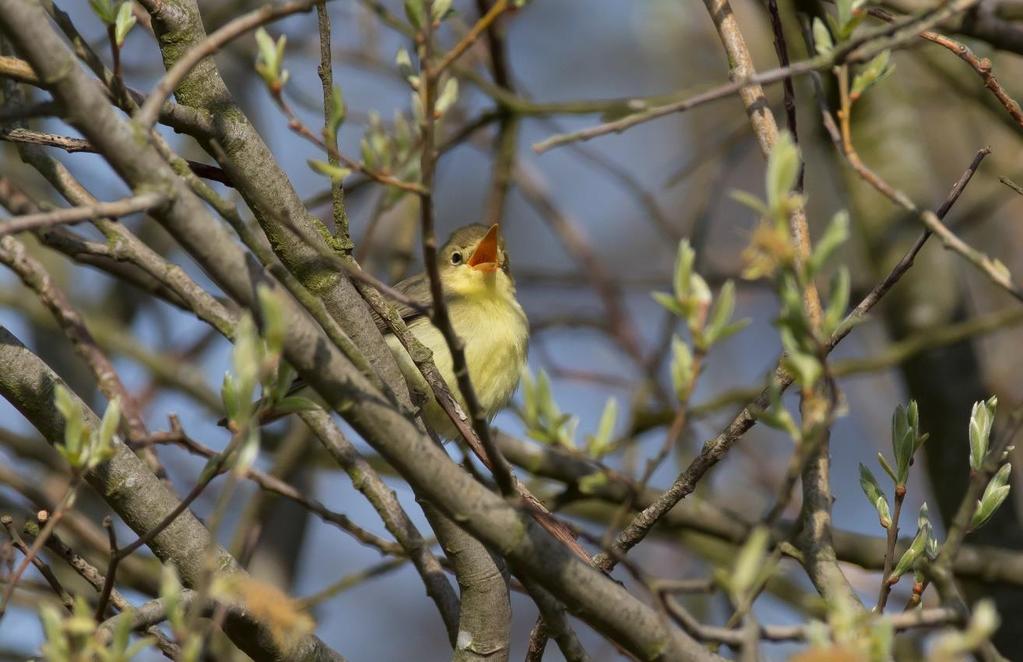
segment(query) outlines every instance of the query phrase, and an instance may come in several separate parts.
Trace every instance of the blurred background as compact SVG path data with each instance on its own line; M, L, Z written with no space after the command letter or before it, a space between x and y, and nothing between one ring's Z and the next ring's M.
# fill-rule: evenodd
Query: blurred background
M485 47L476 47L460 63L460 100L441 133L459 141L440 157L436 185L439 235L467 223L501 221L520 298L532 325L529 369L548 373L558 407L578 418L577 444L594 432L609 397L620 405L614 436L622 442L605 463L637 477L665 438L664 410L646 384L651 374L668 390L670 319L649 292L669 289L678 240L687 236L697 249L698 269L716 289L727 277L737 280L737 315L752 324L713 349L693 400L696 409L680 442L650 483L663 488L759 387L780 356L776 297L768 284L741 281L741 252L757 219L729 196L734 189L763 195L763 162L738 97L730 97L614 135L536 155L530 147L544 137L597 124L602 115L581 102L646 97L685 97L727 81L727 63L707 14L698 2L537 0L502 21L510 79L524 104L515 119L514 164L507 200L494 202L492 179L499 125ZM831 356L847 406L832 435L834 523L841 530L881 537L875 512L859 491L857 462L877 470L876 451L889 449L889 421L895 405L917 398L924 430L932 434L925 463L915 465L905 506L909 533L919 504L928 501L937 529L956 507L966 484L967 424L971 403L995 392L1007 406L1021 399L1018 314L1010 298L932 241L869 322L854 330ZM922 207L936 207L981 146L993 150L947 219L968 242L1020 272L1019 197L997 180L1020 175L1018 127L989 96L977 74L948 51L923 41L895 54L896 70L857 106L855 141L864 160ZM297 596L310 596L347 577L347 583L313 607L320 637L351 660L446 659L450 649L435 610L411 566L393 563L293 504L264 496L248 483L239 490L219 537L234 549L248 548L253 571ZM130 390L139 395L151 430L166 429L173 413L192 437L221 450L229 435L217 426L220 382L230 363L230 344L193 317L88 267L40 247L36 253L70 293ZM920 232L918 226L847 170L824 132L807 78L795 85L811 229L817 234L839 209L849 209L855 230L839 257L853 272L853 300L873 286ZM409 90L393 61L409 40L370 11L378 3L341 0L328 4L333 21L335 78L350 109L341 134L341 151L355 156L366 131L392 129L395 113L409 117ZM254 70L255 43L250 35L216 56L229 87L313 211L330 223L328 182L305 163L323 155L291 132ZM345 186L352 233L361 263L389 283L420 269L416 207L355 176ZM773 500L793 447L786 435L757 426L700 485L693 499L753 519ZM258 464L372 532L388 535L346 475L332 468L297 420L271 426ZM0 403L0 502L5 512L31 513L62 493L64 479L34 431L8 403ZM0 319L100 411L106 405L86 368L36 301L12 275L0 274ZM702 577L729 562L736 548L721 540L681 528L641 544L630 556L656 577ZM272 25L271 34L287 33L288 100L311 128L322 125L316 17L300 14ZM787 560L780 580L754 610L763 623L803 622L812 588L799 566ZM148 91L164 71L152 34L141 25L128 36L123 65L128 86ZM11 660L36 652L43 635L31 601L22 601L0 624L0 647ZM112 200L130 193L99 156L52 151L98 199ZM778 66L766 12L759 2L736 1L734 5L760 71ZM124 223L214 292L214 287L155 222L137 215ZM2 171L38 199L64 204L19 157L14 145L1 144ZM591 500L564 499L564 512L596 535L601 536L616 508ZM204 462L173 446L158 452L180 494L190 489ZM106 30L85 3L64 2L80 32L106 58ZM1011 94L1022 70L1017 56L966 39L978 55L991 57L995 72ZM537 612L528 598L514 593L513 659L520 659ZM976 537L1009 546L1023 544L1014 504ZM477 3L459 0L439 39L448 48L478 16ZM202 2L208 32L260 2ZM723 599L695 596L685 602L703 621L721 623L730 614ZM96 498L81 499L77 526L95 532L106 511ZM406 485L379 462L417 526L429 529ZM617 659L614 649L579 622L577 628L594 659ZM163 127L166 138L186 158L211 162L194 141ZM854 586L872 602L879 578L845 565ZM494 425L524 440L517 399ZM536 492L554 497L565 487L518 470ZM793 61L807 57L794 19L785 28ZM222 484L218 479L192 509L205 519ZM37 121L32 128L69 136L74 131L58 121ZM778 85L766 91L781 124L785 117ZM768 644L767 659L786 659L792 647ZM891 602L902 605L910 588L904 579ZM378 5L402 17L401 3L389 0ZM157 570L139 564L140 586ZM781 1L783 17L794 17L794 6ZM86 554L104 564L103 546ZM553 645L545 659L562 659ZM101 239L93 227L76 230Z

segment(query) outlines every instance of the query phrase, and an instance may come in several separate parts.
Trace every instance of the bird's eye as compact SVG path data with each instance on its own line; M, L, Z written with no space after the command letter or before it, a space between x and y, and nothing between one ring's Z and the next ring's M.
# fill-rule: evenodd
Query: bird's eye
M457 251L452 253L450 260L453 265L458 265L462 263L463 258L460 252Z

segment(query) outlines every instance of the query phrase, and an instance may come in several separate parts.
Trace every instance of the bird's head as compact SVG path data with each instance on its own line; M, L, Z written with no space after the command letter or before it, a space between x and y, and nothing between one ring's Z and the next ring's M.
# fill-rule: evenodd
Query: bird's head
M498 225L487 226L474 224L456 230L438 254L440 277L446 291L457 296L474 296L512 288L508 259Z

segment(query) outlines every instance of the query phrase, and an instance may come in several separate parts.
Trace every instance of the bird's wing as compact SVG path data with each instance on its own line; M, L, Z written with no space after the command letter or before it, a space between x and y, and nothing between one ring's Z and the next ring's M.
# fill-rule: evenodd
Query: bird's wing
M428 306L432 303L428 278L424 272L403 280L392 287L396 290L422 306ZM427 316L424 312L403 303L392 301L396 311L407 326L416 320ZM391 332L385 321L376 311L371 309L371 315L379 330L385 336Z

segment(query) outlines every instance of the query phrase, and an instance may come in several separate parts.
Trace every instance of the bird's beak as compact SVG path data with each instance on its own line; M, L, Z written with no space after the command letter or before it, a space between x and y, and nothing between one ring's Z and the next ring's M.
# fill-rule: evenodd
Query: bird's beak
M471 267L477 270L485 272L494 272L498 267L498 249L499 225L493 224L478 245L467 263Z

